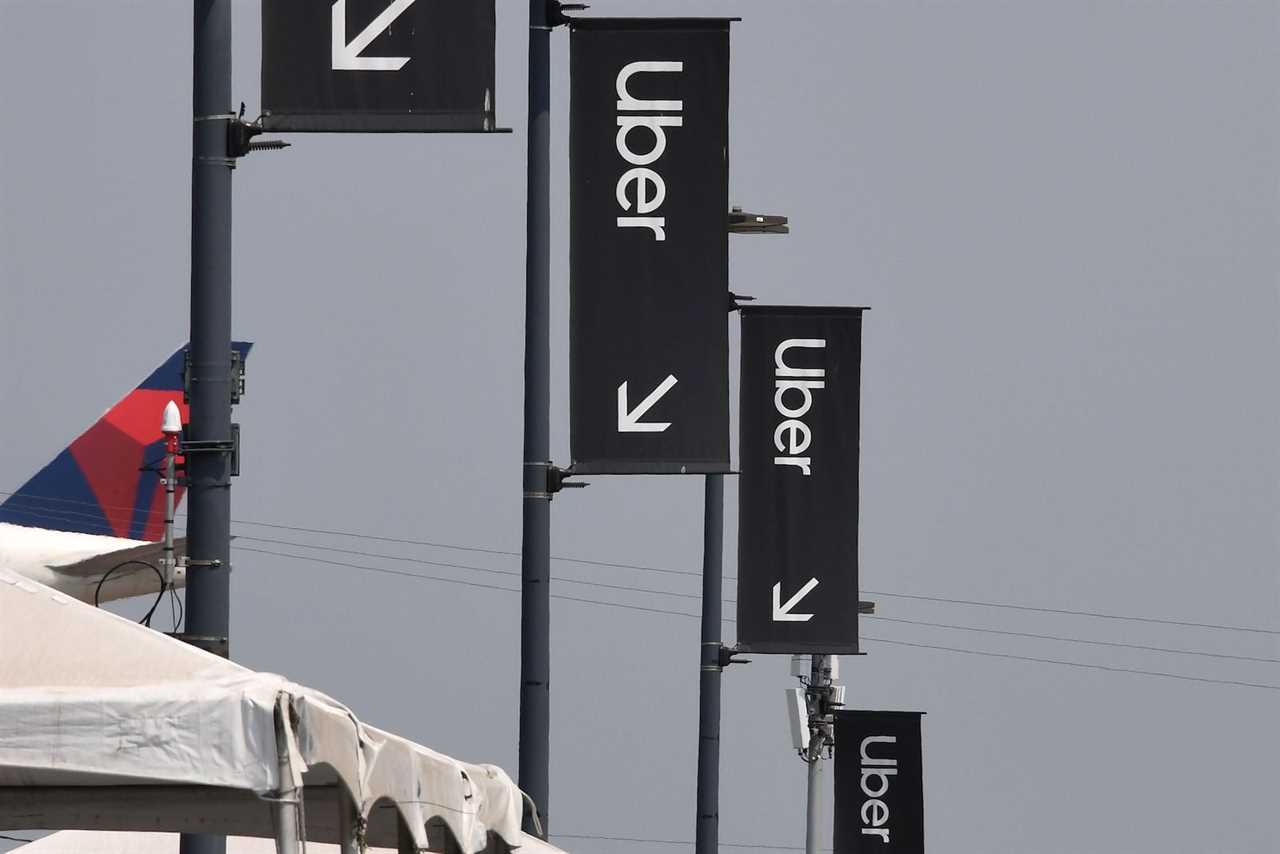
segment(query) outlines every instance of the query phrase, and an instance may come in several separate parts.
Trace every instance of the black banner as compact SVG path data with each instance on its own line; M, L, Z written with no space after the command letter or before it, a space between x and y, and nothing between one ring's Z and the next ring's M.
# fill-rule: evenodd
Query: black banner
M742 308L740 424L738 644L743 650L770 653L858 653L858 528L859 394L862 308L757 307Z
M276 131L359 132L494 131L495 37L495 0L262 0L262 46L261 99L264 129Z
M921 712L840 710L835 713L834 854L924 854Z
M721 473L729 470L728 366L728 104L729 22L725 20L602 19L573 22L570 57L571 91L570 117L571 451L575 471L583 473Z

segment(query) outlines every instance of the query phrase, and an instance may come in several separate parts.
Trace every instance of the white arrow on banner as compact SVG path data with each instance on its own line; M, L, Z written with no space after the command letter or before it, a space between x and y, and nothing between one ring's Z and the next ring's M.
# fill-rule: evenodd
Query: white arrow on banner
M346 14L347 0L335 0L332 9L332 33L331 54L333 70L378 71L398 71L409 61L410 57L363 57L359 55L374 39L384 31L405 11L413 4L416 0L395 0L349 43L346 39Z
M632 409L628 408L628 383L624 382L619 385L617 392L617 432L663 432L672 425L668 422L643 423L638 420L667 393L677 382L675 375L668 375L657 388Z
M781 582L776 583L773 587L773 621L787 621L806 622L812 618L813 614L803 614L791 613L792 609L809 593L819 585L819 579L812 578L801 589L784 604L781 603Z

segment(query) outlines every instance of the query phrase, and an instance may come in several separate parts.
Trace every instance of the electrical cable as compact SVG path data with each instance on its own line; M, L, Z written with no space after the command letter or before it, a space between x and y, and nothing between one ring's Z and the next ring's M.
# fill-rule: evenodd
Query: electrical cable
M179 597L176 591L176 586L171 583L169 586L169 591L171 599L171 615L173 619L173 626L172 630L175 634L180 631L182 622L185 617L185 608L181 597Z
M1125 668L1011 654L976 650L863 636L863 639L875 642L903 646L945 651L964 654L986 656L1037 663L1053 664L1072 667L1168 678L1205 683L1276 690L1280 690L1280 685L1200 677L1156 671Z
M926 627L956 630L1071 643L1129 649L1162 653L1188 655L1222 659L1275 664L1280 664L1280 659L1210 652L1206 651L1151 646L1121 642L1095 640L1043 634L976 627L890 617L865 615L860 619L906 624Z
M1280 664L1280 659L1143 645L1130 643L1067 637L1063 636L1004 630L880 616L864 616L863 619L900 623L920 626L1098 646L1130 649L1170 654L1178 654L1263 663ZM416 564L475 571L517 577L521 574L518 570L503 570L452 563L432 561L400 555L393 555L267 538L237 535L236 540L248 541L303 548L355 556L406 562ZM557 575L552 578L560 582L613 590L700 600L702 594L691 594L664 590L566 578ZM723 604L734 605L736 600L726 599Z
M270 555L304 561L429 581L436 581L458 585L511 593L520 593L519 589L462 580L377 567L373 567L323 559L305 555L297 555L247 547L237 546L233 544L234 550ZM606 601L552 594L553 598L638 611L697 618L697 614Z
M412 563L421 565L460 569L516 577L522 576L520 570L504 570L454 563L433 561L399 555L393 555L273 539L239 535L235 535L234 540L296 547L356 556ZM562 582L630 592L637 592L700 600L702 594L692 594L591 581L553 576L554 579ZM731 605L734 600L727 600Z
M1280 636L1280 629L1209 623L1090 611L1066 609L915 594L894 593L883 591L863 590L869 595L953 604L1136 622L1181 627L1241 632ZM519 556L520 552L405 538L389 537L340 530L296 526L242 519L232 519L236 524L375 541L507 556ZM577 564L700 577L700 572L634 564L592 560L553 554L552 559ZM16 496L21 500L39 500L82 505L98 508L103 505L74 499L32 496L0 491L0 495ZM43 516L54 521L60 517L15 508L16 512L36 518ZM96 520L97 515L58 510L60 512ZM736 576L724 575L724 580L737 582ZM314 546L301 546L309 548L333 548Z
M904 641L863 635L862 639L885 644L953 652L965 654L1058 665L1120 673L1170 678L1203 683L1276 690L1280 690L1280 685L1201 677L1132 668L1125 668L1056 659L1051 659ZM316 563L430 581L436 581L518 594L517 589L376 567L246 547L235 547L239 550ZM551 594L552 598L646 612L700 619L700 615L666 609L646 607L556 594ZM736 622L730 618L725 622Z
M1147 623L1183 627L1187 627L1263 634L1275 636L1280 634L1280 630L1243 626L1204 623L1127 615L1120 615L1100 612L1073 610L941 597L916 594L889 593L881 591L863 590L865 594L888 597L929 601L952 604L1008 609L1040 613L1046 613Z
M160 598L165 593L166 584L163 575L158 567L143 561L130 559L121 562L109 568L99 580L95 588L93 600L94 607L100 607L100 594L103 586L113 573L126 566L133 565L145 566L155 572L160 581ZM160 600L158 597L140 623L149 626L150 618Z

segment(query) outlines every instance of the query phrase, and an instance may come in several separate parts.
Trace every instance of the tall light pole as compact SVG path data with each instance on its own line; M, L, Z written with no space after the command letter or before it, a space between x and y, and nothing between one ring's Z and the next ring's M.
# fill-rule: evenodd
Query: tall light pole
M233 380L231 330L231 247L232 157L229 148L229 129L236 119L231 106L231 0L193 0L193 109L191 194L190 347L186 381L191 417L184 450L188 481L186 632L189 641L226 657L229 653L230 490L232 450L231 415ZM206 834L182 834L180 854L226 854L225 837Z
M704 532L699 693L699 732L697 770L695 848L696 854L716 854L718 850L718 825L721 695L721 678L724 667L735 662L729 649L722 642L724 499L724 474L707 474L704 483ZM728 229L730 234L789 234L788 219L783 216L747 213L735 206L728 214ZM732 311L739 300L752 299L729 294L728 308Z
M526 255L522 527L521 678L518 756L518 786L528 794L542 819L544 831L548 826L549 765L550 611L549 575L550 555L550 318L549 314L550 182L550 33L559 12L553 0L529 0ZM532 833L533 821L528 821L525 828Z

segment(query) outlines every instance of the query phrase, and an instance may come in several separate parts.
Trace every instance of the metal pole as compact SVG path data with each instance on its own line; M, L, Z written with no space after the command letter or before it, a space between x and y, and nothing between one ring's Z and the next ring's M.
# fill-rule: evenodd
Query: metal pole
M284 715L288 713L284 705L277 705L275 712L275 724L278 772L280 782L273 806L277 854L306 854L306 845L303 812L303 789L294 785L294 771L291 761L287 731L285 726Z
M338 795L338 854L361 854L360 817L356 803L343 784L337 784Z
M397 854L418 854L418 850L415 839L404 819L397 811Z
M163 587L173 587L175 580L176 565L174 537L174 527L176 487L176 459L178 448L178 433L165 433L165 440L165 510L163 548ZM175 624L174 631L179 630Z
M550 547L550 494L547 487L550 464L550 357L549 276L550 227L549 196L550 21L548 0L529 0L526 283L524 385L522 588L521 635L521 676L518 784L529 796L541 817L544 833L549 831L549 750L550 606L549 583ZM533 822L526 821L526 831L533 832Z
M716 854L718 849L719 754L720 750L722 615L722 552L723 548L724 476L720 474L705 475L704 500L704 536L699 708L699 732L697 786L697 819L695 839L695 854Z
M806 813L806 825L805 848L806 854L816 854L818 849L817 841L820 830L821 818L821 809L820 786L822 762L821 758L812 758L808 766Z
M821 775L824 749L827 741L827 727L822 715L831 682L831 673L827 656L815 654L811 658L811 667L809 693L810 697L811 731L807 775L805 854L817 854L821 821Z
M189 441L231 444L231 171L234 161L228 156L227 133L231 112L231 0L193 0L193 111L191 209L190 371L188 377L190 408ZM188 635L213 639L214 647L228 637L230 550L230 449L186 454L189 492L187 537L186 628ZM225 854L225 840L222 836L183 834L179 854Z

